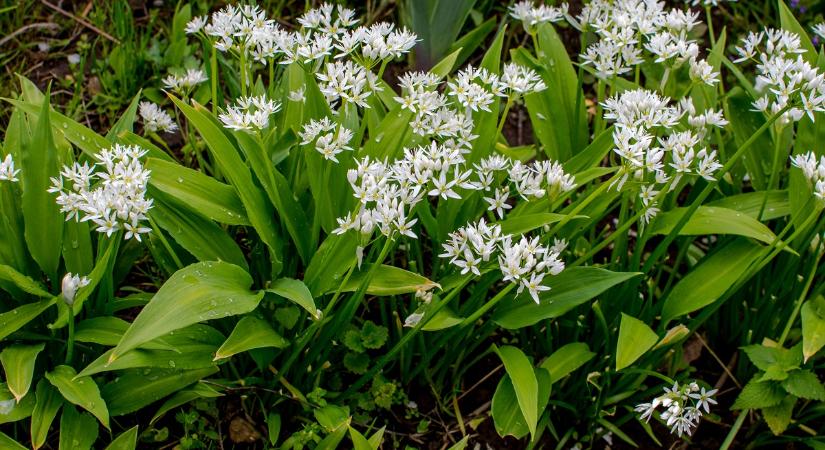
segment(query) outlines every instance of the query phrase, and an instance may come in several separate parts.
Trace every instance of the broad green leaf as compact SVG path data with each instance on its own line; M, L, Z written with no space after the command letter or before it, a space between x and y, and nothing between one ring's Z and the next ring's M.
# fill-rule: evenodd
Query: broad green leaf
M789 31L798 35L800 39L801 47L804 51L801 56L810 64L815 65L817 61L817 52L806 30L797 20L794 13L786 4L783 0L777 0L780 21L782 29Z
M700 235L723 234L738 235L752 238L770 244L776 239L774 233L764 224L744 213L720 207L700 206L691 216L681 229L678 235ZM653 234L666 235L670 234L673 229L689 208L676 208L658 216L651 231Z
M3 339L19 329L38 316L55 303L55 298L44 300L39 302L27 304L16 308L10 311L0 314L0 339Z
M47 192L51 185L50 177L57 177L60 170L58 160L57 150L54 143L48 114L50 107L46 98L40 108L40 115L30 140L24 140L22 156L20 163L21 169L25 175L21 177L22 195L22 208L25 221L25 240L32 257L46 274L56 277L59 262L63 231L63 216L53 194Z
M421 328L426 331L437 331L452 327L461 323L464 319L463 317L459 317L450 307L444 307L438 311L435 315L426 322L426 324Z
M724 208L737 211L746 215L754 219L758 219L759 212L765 199L766 191L759 191L727 196L715 201L708 203L706 207ZM790 213L790 208L788 190L773 190L767 192L767 201L763 212L762 219L767 221L786 216Z
M315 450L333 450L337 449L339 444L343 439L346 435L347 431L347 427L342 427L329 434L321 440L315 448Z
M137 425L122 433L109 444L105 450L135 450L137 443L138 431L138 427Z
M19 402L15 400L13 395L7 387L5 383L0 383L0 425L8 423L18 422L31 416L33 412L36 401L35 396L31 394L26 396Z
M408 19L413 31L422 39L416 47L416 66L422 68L427 68L444 55L455 41L464 25L471 10L475 4L477 0L465 0L433 1L422 2L414 0L406 2L403 9L409 15Z
M805 362L825 346L825 300L821 296L813 300L807 301L803 304L801 311L802 335L803 353Z
M357 241L350 236L340 235L330 235L323 241L306 270L304 276L304 282L315 297L337 288L344 275L355 262Z
M8 450L28 450L23 446L16 441L4 433L0 431L0 448Z
M799 367L801 363L801 355L796 347L789 349L759 345L749 345L742 348L752 363L760 370L767 371L774 367L784 372L790 371Z
M267 437L270 444L274 446L277 443L281 428L282 422L281 416L278 414L273 412L269 412L266 419L267 427Z
M381 296L398 295L407 293L411 293L421 290L426 291L438 287L438 284L418 274L396 267L383 264L376 268L367 288L367 293L371 295ZM352 292L357 290L364 278L370 271L372 264L363 264L360 271L352 275L346 284L341 288L343 292ZM337 288L336 288L328 290L333 293Z
M248 291L252 284L252 279L247 272L237 266L223 262L201 262L186 267L172 275L143 309L123 336L110 357L110 361L143 344L172 331L203 321L247 313L253 310L261 300L263 292L255 293Z
M465 436L465 437L461 439L461 440L447 450L465 450L467 447L469 440L469 436Z
M41 379L38 383L35 391L36 401L32 415L30 431L32 447L36 450L45 444L51 425L64 401L58 390L53 387L47 380Z
M39 353L45 348L45 344L41 343L36 345L13 345L5 348L0 354L0 359L6 375L6 380L7 386L18 402L29 392L34 372L36 359Z
M622 313L617 344L616 357L616 369L617 371L629 366L648 351L658 340L658 335L647 325L641 321L631 316Z
M763 248L759 245L743 239L737 239L702 259L702 262L677 283L665 300L662 312L662 320L665 324L674 318L697 310L714 302L718 299L745 274L748 268Z
M52 295L36 281L25 275L19 272L11 266L0 264L0 280L4 280L13 284L24 292L40 297L51 297Z
M98 426L93 417L85 412L78 412L72 405L66 405L61 416L59 442L59 450L89 450L97 439L98 435Z
M366 438L360 432L353 428L354 427L349 426L348 429L351 440L353 444L354 450L374 450L370 444Z
M752 110L752 98L738 87L733 87L726 97L725 106L725 116L730 121L729 128L733 133L735 146L739 147L749 139L766 121L764 114ZM774 146L770 133L762 133L745 152L743 162L753 185L757 190L764 190L767 182L766 174L771 170Z
M152 369L138 369L127 371L120 375L102 388L101 394L108 404L112 416L119 416L133 412L165 397L177 391L217 372L217 366L192 370Z
M788 373L788 378L781 382L781 386L789 393L800 398L819 401L825 401L825 388L822 383L812 371L796 369Z
M460 49L459 57L458 55L455 65L460 66L481 46L484 40L496 27L497 21L495 17L491 17L458 39L453 42L449 49L449 53Z
M236 191L233 187L220 182L200 172L175 163L148 157L144 166L151 171L150 186L165 193L179 201L181 205L217 222L232 225L248 225L249 221L241 201Z
M590 351L587 343L570 343L559 348L539 366L549 371L551 383L555 383L577 369L597 355Z
M274 222L274 211L261 190L254 184L251 172L241 158L236 148L219 127L202 112L190 106L173 96L169 97L183 113L195 129L200 133L222 173L236 189L246 211L250 222L270 249L272 256L277 262L281 262L281 251L282 243Z
M165 414L171 410L197 399L204 398L214 398L222 396L223 394L204 382L198 381L189 388L178 391L160 406L149 424L154 423Z
M383 442L383 437L386 430L386 426L382 426L381 428L376 431L373 435L368 438L368 442L370 446L371 450L378 450Z
M511 379L519 408L525 420L531 435L534 436L536 431L539 415L538 407L539 387L534 368L522 351L515 347L509 346L503 346L495 349L504 364L507 373Z
M114 141L123 145L133 146L137 146L147 150L147 155L146 159L155 159L177 164L174 158L152 142L130 131L120 131L117 135ZM150 176L150 184L152 182Z
M246 316L240 320L226 341L217 351L213 360L223 359L252 349L268 347L285 348L290 344L266 322L253 316Z
M533 325L541 321L558 317L570 310L598 296L610 288L630 279L641 275L640 273L622 272L614 272L594 267L573 267L565 270L559 274L545 279L545 285L552 288L540 294L540 303L538 304L529 299L519 298L495 310L493 320L499 325L508 329L515 329Z
M440 79L444 78L452 72L455 66L456 62L461 50L460 49L451 53L446 56L437 64L430 69L429 72L435 75ZM458 0L461 1L467 1L465 0Z
M770 407L778 405L787 395L777 382L771 381L759 382L754 377L743 389L730 409L736 410L745 409L754 409Z
M320 311L316 306L311 292L302 281L288 278L281 278L272 283L267 291L285 298L306 310L313 318L319 318Z
M566 172L571 173L578 173L590 168L597 167L614 146L613 135L614 127L610 126L593 139L590 144L563 164Z
M49 119L54 129L62 133L69 142L76 146L88 156L92 158L103 149L111 147L112 143L108 140L86 127L56 111L50 110ZM39 105L16 100L6 99L6 101L28 114L38 116L41 112Z
M313 411L314 416L318 422L326 431L331 432L348 426L351 420L351 417L349 408L330 404Z
M165 229L178 244L194 256L199 261L225 261L246 269L247 265L243 252L235 241L225 230L215 223L199 215L187 212L166 201L165 196L157 193L154 197L154 205L149 214L161 228Z
M512 436L518 439L525 437L529 432L526 421L520 409L513 384L509 375L505 375L500 381L492 398L491 411L497 433L503 437L508 436Z
M212 356L217 349L218 344L194 341L186 339L180 340L173 336L167 336L166 340L173 350L166 350L139 348L130 350L110 361L114 349L109 350L101 355L82 370L79 376L90 376L102 372L146 367L155 368L197 369L215 366Z
M106 404L101 397L99 388L92 378L88 377L78 377L76 372L72 367L64 365L56 366L53 371L45 373L46 378L52 385L58 389L63 397L70 402L77 405L93 414L108 430L109 427L109 415Z
M762 408L762 413L765 420L769 426L773 434L777 436L783 433L787 428L791 421L793 408L797 400L797 398L791 395L784 398L779 404L771 407Z
M277 169L269 156L258 142L250 135L244 132L236 132L235 137L246 156L246 159L263 187L294 243L303 262L308 263L311 258L314 248L313 237L307 232L310 227L306 214L302 206L297 200L287 180Z

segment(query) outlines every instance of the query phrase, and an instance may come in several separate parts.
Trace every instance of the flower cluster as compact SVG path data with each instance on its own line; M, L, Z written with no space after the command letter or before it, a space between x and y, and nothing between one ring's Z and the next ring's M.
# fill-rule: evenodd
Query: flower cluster
M811 28L815 35L821 40L825 40L825 22L824 22L813 25Z
M689 34L699 22L697 13L674 9L666 10L663 2L644 0L595 0L586 4L578 18L580 28L594 31L600 39L589 46L581 56L584 64L594 67L598 77L607 78L627 73L645 61L646 56L658 63L664 64L667 70L677 69L687 62L692 81L713 85L718 82L719 74L703 59L699 58L699 47L695 40L689 38Z
M109 236L121 229L125 230L125 239L141 240L141 235L150 232L150 228L144 227L142 222L147 219L147 213L151 209L153 201L146 198L146 189L150 174L139 161L147 152L137 146L124 146L117 144L112 148L103 150L95 156L99 163L89 166L87 162L82 165L76 162L71 166L65 166L57 178L51 178L52 186L47 192L58 194L56 201L66 215L66 221L71 219L94 222L97 232L105 233ZM95 171L101 165L103 170Z
M362 65L347 60L331 62L326 64L323 71L315 74L319 81L319 88L332 108L340 102L340 106L350 103L367 109L367 99L373 91L381 90L377 82L377 76Z
M17 175L20 171L19 169L15 169L15 164L11 154L8 154L0 163L0 181L6 181L15 182L19 181Z
M717 391L716 389L708 390L694 382L680 386L676 381L672 388L664 388L664 394L655 398L649 403L642 403L635 407L635 411L641 414L641 418L647 421L661 406L664 410L660 413L660 417L671 429L671 434L676 434L680 437L685 434L690 435L699 422L704 413L710 413L710 405L718 404L713 398Z
M521 294L525 288L535 302L539 304L539 293L551 289L541 284L546 275L556 275L565 269L564 263L560 258L560 254L566 246L566 242L557 240L554 246L548 247L541 244L538 237L521 236L520 238L502 233L500 225L496 224L488 225L482 217L478 222L469 224L449 234L449 240L443 244L444 253L438 256L450 259L450 263L461 269L461 274L473 273L480 276L484 265L496 257L499 268L504 276L503 280L518 284L517 294Z
M174 91L182 95L187 95L198 85L208 80L208 78L201 69L186 69L186 72L177 74L170 74L162 80L166 88Z
M304 125L303 129L299 134L302 140L301 145L306 145L310 144L314 141L316 150L323 155L325 159L338 163L337 155L346 150L353 150L348 144L354 135L352 131L332 121L329 118L325 117L319 120L312 120L308 123Z
M170 115L156 104L151 102L144 101L139 104L139 112L144 124L144 131L148 133L162 132L171 133L177 130L178 128Z
M647 222L658 213L657 203L658 185L669 184L672 189L684 175L697 175L712 181L714 173L722 167L718 162L715 151L706 148L707 126L722 127L727 124L721 112L710 110L697 115L694 106L688 98L677 105L670 105L670 99L651 91L638 89L623 92L604 101L605 119L616 121L613 133L614 151L623 160L617 187L621 189L631 175L634 180L644 184L639 195L646 210L644 218ZM681 123L687 115L687 124Z
M557 7L544 5L535 6L531 0L523 0L509 7L511 17L522 22L525 29L528 33L534 33L538 26L544 23L551 23L560 21L564 19L568 11L568 6L566 2Z
M245 131L266 129L269 125L269 119L271 115L279 111L281 107L281 103L268 99L264 96L257 96L255 97L244 97L237 99L236 104L227 108L226 112L219 115L220 119L226 128Z
M815 112L825 111L825 77L801 56L806 51L802 48L800 38L797 34L787 31L768 28L762 32L752 33L742 39L741 46L735 48L739 56L734 62L756 60L756 75L755 89L762 94L753 105L757 110L771 114L776 114L785 109L782 119L784 123L800 120L806 113L813 122Z
M791 157L791 161L794 166L800 169L805 177L813 188L815 197L821 201L825 201L825 156L818 158L814 152L808 152L803 154L799 154Z

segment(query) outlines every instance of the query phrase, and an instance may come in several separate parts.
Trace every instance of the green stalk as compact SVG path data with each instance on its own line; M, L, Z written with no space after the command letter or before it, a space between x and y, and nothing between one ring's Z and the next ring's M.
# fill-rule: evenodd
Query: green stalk
M212 109L213 115L217 116L218 112L218 100L217 96L218 76L217 53L217 49L212 45L212 50L210 59L211 81Z
M496 140L498 137L502 133L503 127L507 119L508 114L513 102L512 98L508 96L507 101L498 125L497 129Z
M768 183L765 189L765 193L762 200L757 218L759 220L761 220L768 200L769 194L771 189L774 189L774 184L776 181L776 176L779 169L779 162L781 150L781 137L782 131L781 127L776 127L776 132L774 138L774 157L772 163L771 175L770 175Z
M786 324L784 329L778 341L778 346L780 349L787 338L791 330L792 326L800 312L803 303L806 298L813 281L815 275L817 271L820 259L819 254L814 254L815 262L812 266L805 285L800 295L795 304L794 309ZM821 242L814 251L819 252L821 246Z
M68 315L69 315L68 322L68 330L67 349L65 363L67 365L71 365L73 359L74 347L75 325L74 321L75 321L73 309L73 305L67 305L69 310ZM59 300L63 302L63 299Z
M241 96L246 98L247 94L247 77L246 56L246 52L244 48L241 48L239 54L240 52L240 59L241 91Z
M618 174L616 174L608 180L602 183L582 201L577 203L577 205L558 222L554 226L547 234L549 236L555 236L562 227L568 223L589 204L604 192L605 192L618 176Z
M463 328L474 323L484 314L496 305L512 291L516 284L511 282L492 299L476 310L476 312L463 320L458 326L459 328Z
M749 413L750 410L746 409L741 411L730 431L720 447L720 450L728 450L732 444L745 419Z

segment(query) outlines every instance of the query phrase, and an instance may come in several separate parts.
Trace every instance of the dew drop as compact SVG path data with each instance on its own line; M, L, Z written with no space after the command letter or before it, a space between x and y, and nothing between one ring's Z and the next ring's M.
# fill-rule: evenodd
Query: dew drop
M176 363L172 360L170 360L168 361L169 367L174 368L176 367Z
M62 127L64 128L62 129L66 129L68 128L68 124L67 123L63 123Z

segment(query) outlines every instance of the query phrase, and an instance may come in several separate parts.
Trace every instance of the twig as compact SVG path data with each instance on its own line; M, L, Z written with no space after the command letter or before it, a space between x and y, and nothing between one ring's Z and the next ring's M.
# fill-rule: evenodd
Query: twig
M495 368L477 382L458 397L457 400L460 400L475 389L502 368L503 368L503 364Z
M41 0L41 3L59 13L73 20L87 28L95 32L101 36L117 44L120 44L120 41L111 35L95 26L86 20L71 13L51 3L46 0Z
M23 26L11 33L1 39L0 40L0 46L4 45L4 44L13 39L17 36L31 29L46 28L59 29L59 26L57 24L49 22L37 22L39 23L34 23Z
M702 344L709 352L716 362L721 366L724 371L739 388L741 388L741 385L728 367L721 360L716 354L708 345L705 341L701 336L699 332L694 335L699 339Z

